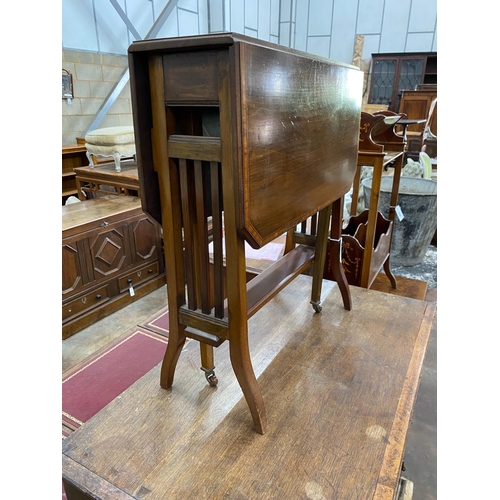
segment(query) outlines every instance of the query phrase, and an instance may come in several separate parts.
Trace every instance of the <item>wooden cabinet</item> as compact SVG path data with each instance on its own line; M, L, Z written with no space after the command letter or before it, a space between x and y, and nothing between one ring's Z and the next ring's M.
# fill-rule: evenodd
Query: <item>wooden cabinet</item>
M165 284L161 231L159 224L143 212L138 198L129 196L116 196L112 195L62 207L62 310L63 338L67 338L85 327Z
M437 98L437 85L435 88L426 90L404 90L402 93L399 109L399 113L405 113L409 119L427 119L432 101ZM431 117L430 126L431 132L435 135L437 135L437 108ZM410 125L407 130L409 132L415 132L422 133L425 123L422 124Z
M389 106L389 110L398 112L401 98L401 92L404 90L414 90L420 84L437 84L437 53L433 52L425 53L398 53L372 54L372 62L370 92L369 103L374 104L381 104Z
M86 149L85 145L78 144L74 145L62 145L62 202L63 206L69 196L77 196L76 175L74 168L80 167L89 165L89 164L86 154Z

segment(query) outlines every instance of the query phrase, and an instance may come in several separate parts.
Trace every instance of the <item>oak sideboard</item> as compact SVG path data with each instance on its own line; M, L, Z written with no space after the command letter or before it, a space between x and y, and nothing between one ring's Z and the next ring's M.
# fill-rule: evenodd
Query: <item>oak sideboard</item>
M70 336L165 284L165 272L160 225L142 210L140 199L136 197L111 195L62 207L62 311L63 339Z

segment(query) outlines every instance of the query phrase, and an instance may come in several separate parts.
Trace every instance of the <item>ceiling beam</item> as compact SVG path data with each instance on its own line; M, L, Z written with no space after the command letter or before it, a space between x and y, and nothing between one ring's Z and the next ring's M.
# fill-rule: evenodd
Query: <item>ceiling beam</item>
M130 75L127 67L121 75L96 113L91 123L83 133L83 137L89 132L98 128L100 124L128 82ZM144 38L145 39L155 38L162 27L176 6L179 0L168 0L164 8ZM141 40L141 37L125 13L116 0L109 0L132 34L137 40Z

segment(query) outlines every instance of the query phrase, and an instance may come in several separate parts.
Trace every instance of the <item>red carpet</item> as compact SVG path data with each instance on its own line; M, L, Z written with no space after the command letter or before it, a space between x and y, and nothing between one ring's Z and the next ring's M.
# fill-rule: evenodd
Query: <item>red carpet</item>
M63 439L79 427L155 366L162 361L168 341L166 337L165 323L163 320L163 334L160 335L151 330L138 326L117 339L73 368L63 374L62 383L62 411Z
M169 327L169 323L168 306L165 306L143 323L142 322L139 326L152 331L161 335L164 335L168 337Z

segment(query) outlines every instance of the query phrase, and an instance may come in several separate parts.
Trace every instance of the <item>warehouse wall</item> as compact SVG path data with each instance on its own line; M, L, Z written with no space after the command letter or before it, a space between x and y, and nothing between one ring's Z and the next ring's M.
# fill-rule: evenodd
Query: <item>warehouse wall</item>
M74 98L70 103L62 100L62 144L72 144L87 131L108 93L127 65L127 48L137 37L145 38L166 7L172 10L154 38L232 31L347 63L352 61L355 41L358 35L363 35L362 59L371 59L371 53L388 52L422 52L437 51L437 11L436 0L181 0L170 2L166 0L115 0L128 20L128 27L113 5L111 0L62 0L62 68L70 72L74 81ZM127 84L98 127L132 124L129 87Z

